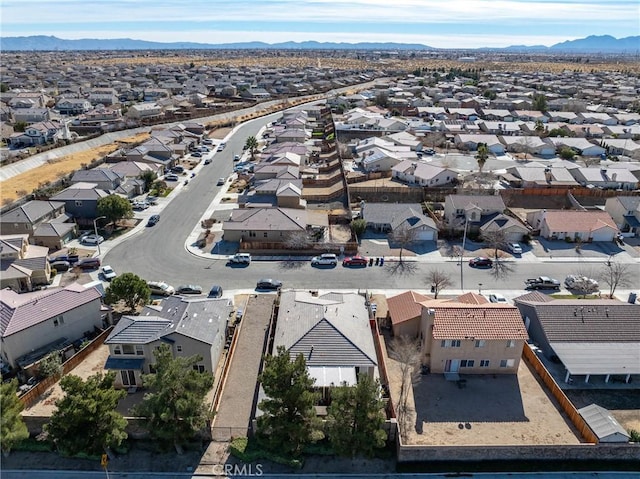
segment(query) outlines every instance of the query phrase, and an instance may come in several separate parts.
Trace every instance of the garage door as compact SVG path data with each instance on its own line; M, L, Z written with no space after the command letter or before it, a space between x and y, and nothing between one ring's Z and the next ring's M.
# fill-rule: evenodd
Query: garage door
M613 232L609 229L607 228L603 228L599 230L594 232L593 233L592 237L593 241L612 241L613 239Z
M423 230L418 232L417 236L418 240L423 241L433 241L435 238L435 232L431 230Z

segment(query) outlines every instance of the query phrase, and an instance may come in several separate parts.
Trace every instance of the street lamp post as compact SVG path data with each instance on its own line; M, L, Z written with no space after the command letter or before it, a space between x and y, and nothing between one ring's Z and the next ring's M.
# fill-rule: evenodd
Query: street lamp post
M97 221L101 219L106 219L106 216L101 216L99 217L98 217L93 220L94 230L95 235L98 249L98 255L101 256L101 252L100 243L97 230Z

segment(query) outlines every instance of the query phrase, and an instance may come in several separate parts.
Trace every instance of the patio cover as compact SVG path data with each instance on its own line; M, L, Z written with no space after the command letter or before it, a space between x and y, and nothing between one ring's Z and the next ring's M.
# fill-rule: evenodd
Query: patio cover
M552 342L550 344L556 354L571 375L615 375L640 374L640 343L636 342L595 343L573 342Z
M117 358L109 356L105 364L105 369L114 370L141 370L144 362L144 358Z
M357 383L356 373L354 367L330 367L317 366L313 367L308 367L309 375L316 380L314 386L319 387L340 386L344 381L349 385L356 385Z

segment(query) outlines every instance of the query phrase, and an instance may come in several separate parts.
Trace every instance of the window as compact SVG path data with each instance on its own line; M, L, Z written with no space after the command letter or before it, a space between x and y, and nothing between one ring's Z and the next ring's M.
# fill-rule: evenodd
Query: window
M115 355L121 355L122 353L121 346L119 345L115 345L113 351Z
M256 237L256 233L252 231L249 232L249 237Z
M474 366L474 360L461 360L460 368L461 367L469 367L469 368Z
M476 340L475 343L475 347L477 348L481 348L485 346L485 340Z
M135 350L134 345L129 344L125 344L123 345L122 346L123 350L123 354L131 355L135 354Z
M53 320L54 327L58 327L60 325L64 324L64 320L62 315L56 316Z
M136 345L135 348L136 355L140 356L144 356L144 349L142 345Z
M264 238L268 238L268 232L264 232L263 235Z
M489 367L490 364L490 360L481 360L480 363L480 367Z
M506 360L502 359L500 363L500 367L503 368L509 367L513 367L515 363L515 361L514 359L510 359Z
M507 343L507 348L514 348L515 346L515 340L508 340Z
M194 365L193 368L196 372L197 371L201 373L204 373L205 371L205 369L203 365Z
M149 364L149 373L151 374L155 374L156 372L155 365L153 364Z
M75 206L78 207L82 207L82 203L83 204L81 200L76 200L75 202Z
M177 345L176 348L177 352L182 352L182 347L181 345Z
M459 340L442 340L441 343L441 347L446 348L453 347L451 348L461 347L461 341Z

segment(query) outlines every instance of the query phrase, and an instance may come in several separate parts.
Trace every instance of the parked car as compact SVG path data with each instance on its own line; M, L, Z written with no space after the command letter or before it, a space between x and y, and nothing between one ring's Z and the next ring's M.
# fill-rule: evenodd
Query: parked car
M150 216L147 223L147 226L151 227L158 223L160 219L160 215L156 214L151 216Z
M211 287L211 288L208 295L209 298L218 298L222 297L223 291L222 287L219 285L215 285Z
M101 263L100 259L98 258L86 258L81 260L75 265L78 267L83 270L87 270L96 269L100 267Z
M560 282L557 280L549 277L543 276L538 276L540 277L527 279L525 282L525 288L534 290L545 289L549 289L560 290Z
M599 291L599 284L597 280L585 276L575 275L569 275L565 278L564 283L567 288L581 291L589 293Z
M158 197L152 195L148 195L145 200L149 205L156 205L157 203Z
M132 209L135 210L141 211L146 209L150 207L150 204L145 201L137 201L132 204Z
M206 160L205 158L204 164L207 165L211 163L213 161L209 158L207 158Z
M493 263L493 262L490 258L484 257L475 257L469 261L469 265L472 267L492 267Z
M105 280L110 281L117 276L115 272L110 265L106 265L102 267L102 274Z
M167 181L178 181L179 179L179 178L176 174L170 173L168 174L166 174L164 178Z
M236 253L228 258L228 262L232 264L245 264L247 265L251 263L251 255L248 253Z
M226 144L222 143L217 147L217 151L220 152L224 150L225 146L225 145Z
M81 243L89 245L96 245L101 244L104 240L103 236L92 234L86 236L81 239Z
M49 259L50 264L51 263L60 262L67 262L71 264L77 263L79 261L79 257L76 253L75 255L60 255Z
M71 267L71 263L68 261L55 261L50 263L50 265L51 269L55 269L58 272L63 272L68 271Z
M217 182L217 186L220 186L225 184L226 180L224 177L220 177Z
M202 142L203 145L213 145L213 140L208 138L207 139L203 139Z
M260 279L257 283L256 289L261 290L280 290L282 286L282 282L278 280L272 279Z
M342 262L343 266L367 266L368 262L368 258L361 256L352 256L354 257L349 257L345 258Z
M234 159L232 160L236 161L240 161L240 155L236 154L235 156L234 154Z
M177 294L202 294L202 287L198 285L193 285L189 284L191 285L182 285L177 288L176 291Z
M436 151L432 148L427 148L423 150L423 153L427 155L432 156L436 154Z
M522 254L523 252L522 248L519 243L508 243L507 248L510 253L515 254Z
M312 258L311 263L312 266L337 266L337 258L335 254L326 253Z
M492 303L499 303L508 304L506 297L501 294L497 293L495 293L489 295L489 301Z
M146 282L151 291L151 294L166 296L169 296L175 293L175 287L171 286L164 282L157 282L151 281L153 282Z
M176 165L171 168L171 172L176 173L183 173L184 171L184 167L181 165Z
M202 157L202 153L200 152L195 152L190 155L193 157L199 158Z

